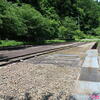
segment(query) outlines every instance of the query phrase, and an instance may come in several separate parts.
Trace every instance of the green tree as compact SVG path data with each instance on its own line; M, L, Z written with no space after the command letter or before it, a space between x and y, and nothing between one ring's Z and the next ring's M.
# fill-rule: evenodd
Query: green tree
M23 19L18 15L18 11L17 6L15 3L14 5L11 3L6 4L10 6L7 6L7 9L3 12L5 13L1 15L1 20L2 22L1 27L2 25L1 30L4 36L2 37L9 38L13 38L17 36L18 35L25 35L27 32L27 28L25 24L23 23Z
M42 40L43 41L46 39L52 39L56 38L69 39L84 38L84 33L85 34L87 34L85 36L89 35L99 35L100 19L100 3L93 0L6 0L1 0L0 3L0 36L3 38L14 38L23 37L28 38L33 40L38 41Z
M83 11L83 15L85 16L80 16L80 22L81 30L85 32L87 34L92 34L92 30L91 32L92 28L95 28L99 26L99 22L98 19L100 15L99 9L100 11L100 6L98 6L98 5L95 1L91 0L83 0L85 1L81 0L78 0L78 7L82 9Z
M74 39L75 31L77 30L77 26L75 20L74 22L73 18L65 17L66 18L62 21L62 25L64 25L59 28L60 34L60 36L64 36L61 38L68 39Z

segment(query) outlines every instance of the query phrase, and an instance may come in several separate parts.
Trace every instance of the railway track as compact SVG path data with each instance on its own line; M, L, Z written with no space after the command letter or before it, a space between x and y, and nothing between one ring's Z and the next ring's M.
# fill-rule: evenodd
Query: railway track
M89 42L77 42L79 43L74 43L70 44L57 47L51 48L53 49L48 49L43 51L37 52L33 53L35 52L31 53L30 53L18 56L10 57L5 58L1 59L0 60L0 67L3 66L13 63L18 62L31 58L42 55L54 52L66 49L70 48L75 47L86 44L87 43Z

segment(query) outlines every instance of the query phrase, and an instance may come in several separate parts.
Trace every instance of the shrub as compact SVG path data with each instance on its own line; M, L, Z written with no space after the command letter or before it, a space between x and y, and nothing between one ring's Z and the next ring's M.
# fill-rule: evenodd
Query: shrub
M85 38L85 34L81 31L79 30L75 30L74 36L73 37L75 40L80 39L81 39Z
M57 21L48 19L49 18L44 18L41 14L40 12L39 12L35 9L29 5L28 4L24 4L21 6L19 8L17 4L13 4L9 5L11 3L8 3L9 6L7 8L5 11L5 12L6 13L1 15L0 24L1 24L0 29L2 30L0 30L3 34L3 36L1 37L9 38L11 39L15 37L16 39L18 35L19 36L31 37L32 40L38 41L42 41L46 39L51 39L49 38L57 37L57 29L58 25L59 25Z
M59 38L63 39L67 39L68 38L67 35L68 29L66 27L62 26L60 26L59 29Z
M13 38L19 35L26 35L27 31L27 27L26 26L23 22L23 19L19 16L18 11L17 4L15 4L4 2L6 3L8 3L6 4L10 6L7 6L7 8L1 16L0 15L1 20L2 24L1 22L1 28L0 26L1 30L1 32L2 34L3 32L2 37L9 38Z
M94 29L94 34L98 36L100 36L100 27L96 27L98 28Z
M75 22L72 18L66 17L65 18L62 22L62 26L59 27L59 37L61 37L65 39L76 39L74 38L75 32L77 30L77 26Z

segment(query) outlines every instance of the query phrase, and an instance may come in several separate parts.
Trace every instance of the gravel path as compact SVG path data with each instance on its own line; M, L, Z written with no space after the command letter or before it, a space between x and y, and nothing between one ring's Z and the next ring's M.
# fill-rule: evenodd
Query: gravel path
M74 81L77 77L80 70L80 68L75 68L63 67L59 67L52 65L35 65L28 63L18 63L16 64L11 65L1 68L0 71L0 95L12 96L16 97L17 96L19 98L23 98L23 97L25 93L26 92L30 93L31 97L32 95L32 100L45 100L47 99L42 99L48 97L45 95L50 95L52 96L48 99L46 100L57 100L57 98L63 98L59 100L65 100L65 98L69 95L70 95L73 90Z

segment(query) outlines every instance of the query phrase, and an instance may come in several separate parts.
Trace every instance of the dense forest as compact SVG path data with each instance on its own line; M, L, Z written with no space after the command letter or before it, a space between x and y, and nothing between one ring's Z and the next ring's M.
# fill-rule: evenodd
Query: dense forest
M53 39L57 38L60 39L66 39L64 40L71 39L75 40L78 39L82 39L91 36L100 36L100 3L96 1L92 0L0 0L0 39L4 40L5 39L17 40L28 41L41 41Z

